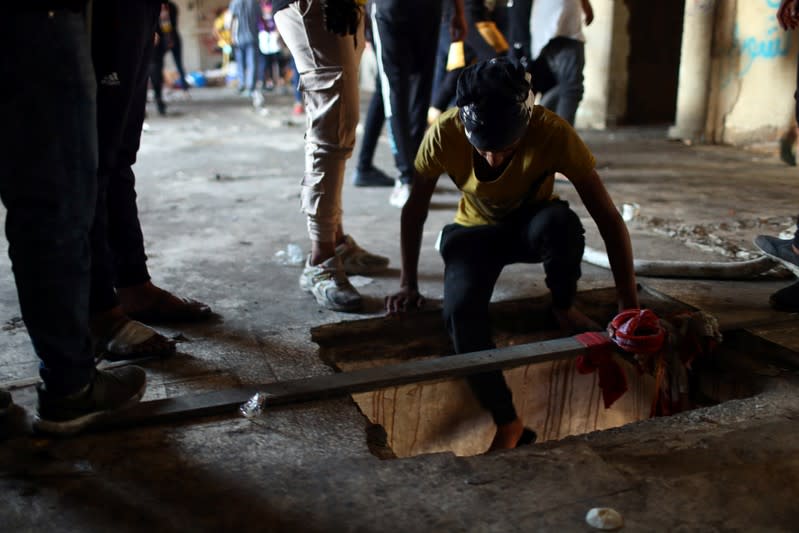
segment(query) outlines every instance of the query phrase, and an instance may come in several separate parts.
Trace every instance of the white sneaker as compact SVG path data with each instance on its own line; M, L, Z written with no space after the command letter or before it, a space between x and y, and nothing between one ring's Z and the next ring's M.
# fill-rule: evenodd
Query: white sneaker
M299 280L300 289L312 293L320 306L333 310L342 311L356 311L362 306L362 297L350 283L342 266L341 259L337 254L327 260L317 265L309 265L310 255Z
M259 90L255 90L252 94L252 101L253 105L256 109L261 107L264 103L264 97L261 91Z
M393 190L390 197L389 201L390 205L394 206L398 208L402 208L408 200L410 193L410 184L397 181Z
M375 274L386 270L389 263L389 258L382 256L370 253L358 245L350 235L346 235L343 243L336 246L335 253L341 259L341 263L346 274L353 275Z

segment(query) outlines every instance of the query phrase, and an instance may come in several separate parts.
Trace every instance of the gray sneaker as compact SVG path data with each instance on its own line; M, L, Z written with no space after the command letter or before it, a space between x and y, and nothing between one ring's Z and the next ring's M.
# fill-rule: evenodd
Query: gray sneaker
M776 237L765 235L760 235L754 239L754 244L768 256L780 262L797 276L799 276L799 256L792 250L793 239L780 239Z
M91 382L80 391L68 396L58 396L47 391L45 385L40 385L37 389L38 396L37 411L34 421L34 429L40 432L61 435L73 434L102 419L112 417L118 410L136 404L143 396L146 385L146 375L143 369L135 366L128 366L107 370L97 370Z
M346 235L344 242L336 247L335 252L340 258L345 272L350 275L376 274L386 270L389 263L389 258L382 256L370 253L358 245L351 236Z
M300 287L305 291L312 293L320 305L331 310L342 311L354 311L360 309L362 302L361 296L350 283L345 273L339 256L335 255L318 265L309 265L310 256L307 260L299 281Z

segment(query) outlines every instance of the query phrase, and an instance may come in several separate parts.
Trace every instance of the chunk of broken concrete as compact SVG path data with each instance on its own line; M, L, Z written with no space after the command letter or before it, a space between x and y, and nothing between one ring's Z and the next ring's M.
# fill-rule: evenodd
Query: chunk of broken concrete
M620 529L623 525L623 519L620 513L611 508L593 508L588 511L585 519L588 525L599 530L610 531Z

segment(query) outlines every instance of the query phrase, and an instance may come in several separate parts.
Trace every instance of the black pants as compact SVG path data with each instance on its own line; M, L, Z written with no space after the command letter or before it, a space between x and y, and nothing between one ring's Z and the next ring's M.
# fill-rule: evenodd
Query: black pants
M6 125L0 131L0 196L7 209L5 227L22 316L37 355L41 360L40 374L50 392L60 395L74 393L90 381L95 367L88 326L88 301L90 266L89 232L94 214L96 183L97 149L95 79L92 67L84 15L66 10L32 10L28 13L12 14L12 23L5 29L8 42L27 42L0 62L0 78L7 81L0 85L0 113Z
M163 98L163 93L164 79L163 72L164 66L165 50L159 50L159 47L155 47L150 65L150 81L152 85L155 101L159 114L166 114L166 105Z
M144 283L150 279L146 264L146 258L136 202L135 177L132 169L140 143L141 131L144 119L148 76L153 49L153 37L160 10L160 3L152 1L108 0L94 3L93 26L93 57L98 84L97 99L97 121L99 145L98 191L94 222L91 234L92 252L92 275L90 297L90 312L106 311L118 304L114 287L125 287Z
M358 169L364 171L371 169L373 165L374 156L381 131L385 122L384 106L379 73L376 77L375 90L370 101L366 115L360 149L357 164Z
M378 66L383 84L383 98L387 101L389 111L385 114L390 121L391 132L396 147L395 158L401 181L408 184L412 179L414 159L427 126L427 111L430 104L437 43L441 17L441 0L375 0L372 12L373 37L378 57Z
M188 84L182 58L182 42L180 37L175 33L171 38L171 42L167 42L162 33L159 33L160 39L154 48L150 65L150 80L152 84L155 100L160 114L164 114L166 107L163 98L163 73L165 57L168 52L171 52L177 70L179 75L179 84L181 89L188 90Z
M530 23L532 4L532 0L514 0L512 7L508 9L507 18L507 36L517 56L522 57L529 58L531 53L530 49L531 45Z
M442 234L441 253L445 263L444 296L443 311L445 323L457 354L494 348L489 317L489 303L497 280L504 266L514 263L543 263L547 284L552 294L553 308L568 309L574 302L584 246L583 228L577 215L562 201L554 201L533 212L518 214L508 221L495 225L468 227L452 224L445 227ZM507 424L516 418L511 393L500 370L468 377L469 385L483 407L490 411L496 424Z
M173 36L172 47L168 49L172 54L173 59L180 78L179 77L181 89L188 89L188 83L186 79L186 74L182 57L182 38L175 32ZM164 54L165 56L166 50Z

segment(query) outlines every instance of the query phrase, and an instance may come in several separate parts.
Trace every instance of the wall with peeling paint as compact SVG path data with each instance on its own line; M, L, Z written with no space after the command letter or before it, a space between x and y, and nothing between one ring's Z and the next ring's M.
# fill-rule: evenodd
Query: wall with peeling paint
M706 94L695 99L682 93L683 105L688 101L692 109L706 107L707 117L701 138L707 142L741 144L774 140L792 124L793 119L796 64L799 48L796 34L783 32L778 26L775 16L779 0L685 0L686 18L699 9L715 10L713 26L710 78ZM628 85L629 29L629 11L623 0L592 0L595 16L594 22L585 28L586 42L585 93L577 114L577 127L601 129L625 120ZM189 70L213 68L221 59L214 52L210 30L215 10L227 4L229 0L175 0L180 9L180 28L184 42L184 62ZM686 93L694 93L697 87L705 87L694 80L680 80L681 89L688 86ZM696 62L695 55L684 49L681 61ZM172 68L171 58L167 57L167 70ZM689 67L680 72L692 72Z
M709 111L706 132L707 141L736 144L774 140L792 124L794 109L793 95L796 83L797 43L796 35L780 30L775 15L780 0L719 1L716 17L711 78L711 88L708 104Z
M611 60L609 74L609 87L606 124L611 127L623 120L627 110L628 84L629 80L628 65L630 49L630 38L629 33L626 29L629 22L629 10L624 1L614 2L613 13L614 19L612 41Z

